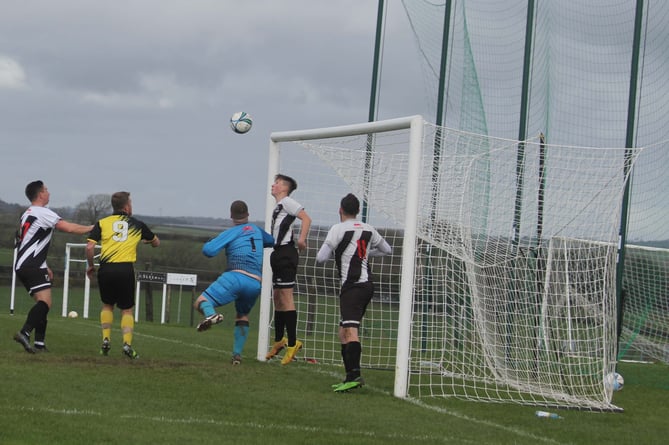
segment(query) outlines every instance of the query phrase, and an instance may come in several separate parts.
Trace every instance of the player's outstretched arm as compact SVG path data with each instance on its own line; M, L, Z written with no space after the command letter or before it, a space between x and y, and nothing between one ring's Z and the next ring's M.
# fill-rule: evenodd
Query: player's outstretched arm
M62 219L54 226L57 230L68 233L83 234L87 234L93 229L93 225L82 225L73 223Z
M260 231L262 235L263 241L263 247L267 248L272 247L274 246L275 242L275 240L273 236L262 229L259 228Z
M211 239L204 244L202 250L203 254L208 257L214 257L230 243L237 235L235 230L229 229L220 233L215 238Z

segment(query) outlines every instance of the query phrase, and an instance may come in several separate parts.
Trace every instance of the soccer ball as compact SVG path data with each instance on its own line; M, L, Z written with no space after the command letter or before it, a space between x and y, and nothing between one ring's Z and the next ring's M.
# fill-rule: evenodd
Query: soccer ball
M76 318L78 317L78 313L75 311L71 311L68 313L68 317L71 318Z
M623 376L616 372L614 372L607 375L606 380L606 385L614 391L621 391L624 385L624 380Z
M251 129L252 125L252 118L248 113L244 112L236 112L231 116L230 120L230 124L232 129L235 133L242 134L247 133Z

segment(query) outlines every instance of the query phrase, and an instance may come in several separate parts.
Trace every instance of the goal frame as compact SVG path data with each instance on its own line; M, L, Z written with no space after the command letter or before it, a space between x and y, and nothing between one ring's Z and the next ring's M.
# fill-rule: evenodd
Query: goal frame
M334 138L349 135L360 135L409 129L409 139L408 176L407 180L406 201L407 205L404 226L404 236L402 248L401 277L394 388L394 396L405 399L408 395L409 369L409 351L410 347L414 272L414 261L417 231L420 162L423 148L423 129L424 119L418 115L365 123L307 130L273 132L270 136L268 164L267 185L269 191L279 170L281 143L286 142ZM269 346L269 337L272 304L272 274L269 258L270 252L268 248L265 252L263 266L262 295L259 312L259 327L257 360L265 361L265 353ZM270 232L272 213L276 203L271 195L267 197L265 213L265 230Z
M70 271L71 263L88 263L85 254L83 259L72 256L72 248L78 249L80 248L85 249L88 244L80 243L66 243L65 252L65 266L63 276L63 291L61 317L67 317L68 313L70 283ZM83 318L88 319L89 317L90 299L90 291L91 281L87 274L85 274L84 281L84 285ZM97 252L102 246L96 245L95 248ZM98 252L94 257L96 260L99 256Z

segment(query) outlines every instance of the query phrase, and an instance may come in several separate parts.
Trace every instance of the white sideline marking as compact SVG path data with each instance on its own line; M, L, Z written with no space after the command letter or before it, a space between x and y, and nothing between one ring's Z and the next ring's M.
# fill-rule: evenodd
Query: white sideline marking
M138 419L137 418L147 421L186 424L203 424L239 428L285 431L290 430L300 433L306 433L319 434L323 433L340 435L348 437L357 436L362 436L383 439L397 439L406 440L414 442L419 441L434 441L434 437L425 435L421 436L415 436L400 434L378 434L374 432L366 431L354 431L347 428L331 428L315 427L268 423L248 422L236 422L225 420L194 418L169 418L162 416L144 416L127 415L120 418ZM445 442L449 441L446 437Z
M216 426L262 430L272 430L281 431L290 430L305 434L326 434L350 437L356 436L383 439L398 439L412 442L412 443L424 441L434 442L435 437L425 435L421 436L398 434L379 434L368 431L355 431L348 428L334 428L314 427L269 423L247 422L237 422L226 420L199 418L175 418L163 416L143 416L134 414L120 416L120 418L127 419L148 421L160 423L197 425L212 425ZM68 416L83 416L102 417L103 413L89 410L69 409L60 409L49 407L37 407L3 406L2 411L17 410L35 413L43 412ZM443 442L451 442L449 438L443 436ZM463 443L459 438L457 443ZM464 443L474 443L468 441Z
M17 409L21 411L36 412L46 412L54 414L71 415L94 416L102 417L103 413L90 410L68 409L59 409L47 407L31 407L11 406L6 406L2 409L9 410L13 410Z

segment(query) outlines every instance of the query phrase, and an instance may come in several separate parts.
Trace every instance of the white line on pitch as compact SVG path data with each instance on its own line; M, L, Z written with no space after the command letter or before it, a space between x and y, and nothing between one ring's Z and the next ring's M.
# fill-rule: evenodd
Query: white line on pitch
M124 419L138 420L162 423L192 425L210 425L226 427L274 431L280 431L291 430L303 434L309 434L320 435L324 434L345 436L349 438L355 436L382 439L399 439L413 443L425 441L434 443L435 437L425 435L421 436L398 434L381 434L370 431L357 431L346 428L329 428L269 423L247 422L233 422L235 421L201 418L178 418L162 416L144 416L134 414L118 416ZM6 406L0 407L0 411L9 410L16 411L16 410L34 413L42 412L67 416L82 416L103 417L102 413L97 411L73 409L61 409L50 407L39 407ZM447 437L441 437L444 443L453 442ZM463 443L459 437L457 443Z
M562 443L552 439L535 435L519 429L507 426L487 420L474 418L454 411L439 407L435 407L427 404L418 399L410 398L403 399L403 400L416 406L443 414L448 415L464 420L503 430L519 436L545 443L556 444ZM196 343L190 343L179 340L135 332L135 335L153 339L205 350L219 352L227 352L229 351L203 346ZM309 369L315 372L336 378L340 377L340 374L326 370L313 367ZM368 385L364 386L368 389L385 395L392 396L390 392ZM311 428L301 427L306 431L311 431ZM166 420L168 418L156 417L157 418L150 418L155 420L161 418ZM171 422L181 422L178 419ZM194 422L200 419L190 419ZM226 425L233 425L227 421ZM282 424L280 428L285 428ZM366 436L370 433L364 433ZM392 436L383 436L387 438Z

